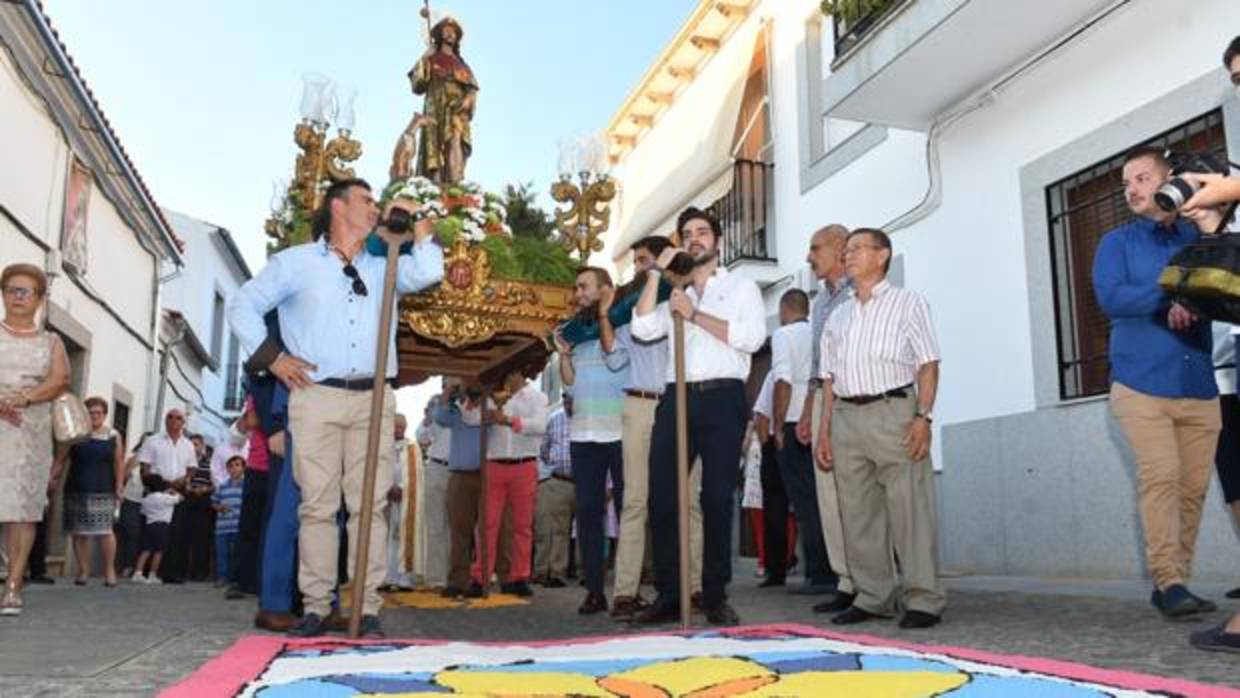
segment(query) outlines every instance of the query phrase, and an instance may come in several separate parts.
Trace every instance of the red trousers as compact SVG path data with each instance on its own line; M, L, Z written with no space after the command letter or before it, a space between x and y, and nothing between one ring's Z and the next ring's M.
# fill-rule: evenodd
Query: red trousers
M766 568L765 561L764 518L762 509L747 508L743 510L749 515L751 527L755 536L758 553L758 567ZM794 515L790 512L788 516L786 541L788 549L784 560L792 560L795 554L797 530Z
M484 584L489 582L494 571L501 518L506 505L510 510L512 518L511 570L506 581L511 582L527 581L531 573L531 560L537 479L537 465L534 459L522 463L514 464L486 461L486 519L479 532L486 536L488 556L485 574L481 567L479 556L475 557L471 571L474 581ZM481 551L480 542L475 549Z

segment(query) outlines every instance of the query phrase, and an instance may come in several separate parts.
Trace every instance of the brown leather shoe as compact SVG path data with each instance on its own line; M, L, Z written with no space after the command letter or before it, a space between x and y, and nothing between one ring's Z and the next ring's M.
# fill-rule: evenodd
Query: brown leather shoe
M290 613L286 613L262 610L259 610L256 614L254 620L254 626L257 628L279 633L287 632L298 621L297 617Z
M615 598L612 607L610 614L611 618L619 620L628 620L641 611L649 605L640 597L621 596Z
M332 608L331 612L323 621L323 626L326 630L340 632L347 632L349 628L350 616L344 614L337 608Z

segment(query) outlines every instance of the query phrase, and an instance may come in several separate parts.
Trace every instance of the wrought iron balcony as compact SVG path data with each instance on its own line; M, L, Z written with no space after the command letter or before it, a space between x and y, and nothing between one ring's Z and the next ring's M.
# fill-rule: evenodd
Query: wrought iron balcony
M719 220L723 233L722 263L729 267L744 261L774 261L772 215L773 209L773 164L747 160L738 160L733 164L734 174L732 187L726 195L712 203L709 209Z

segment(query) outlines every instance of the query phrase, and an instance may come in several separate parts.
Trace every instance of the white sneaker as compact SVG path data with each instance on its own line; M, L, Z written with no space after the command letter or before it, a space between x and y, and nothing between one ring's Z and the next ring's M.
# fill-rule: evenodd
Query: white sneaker
M151 573L146 579L146 584L151 585L162 585L163 583L162 579L158 577Z
M135 571L131 578L132 582L137 583L146 583L146 577L139 571Z

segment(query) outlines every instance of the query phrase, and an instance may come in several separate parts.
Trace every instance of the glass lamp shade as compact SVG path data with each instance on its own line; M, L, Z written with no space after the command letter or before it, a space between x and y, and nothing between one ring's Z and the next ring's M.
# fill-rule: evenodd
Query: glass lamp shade
M325 126L336 121L339 108L337 94L337 85L333 82L329 82L323 93L323 97L321 101L322 107L318 121Z
M561 179L566 179L572 176L575 169L575 142L567 138L560 138L558 145L559 151L557 171Z
M337 87L335 94L338 107L335 123L342 132L351 132L355 125L356 114L355 109L355 102L358 92L356 88L341 85Z
M322 116L322 105L323 93L330 81L325 75L315 72L309 72L302 75L303 91L300 104L300 117L306 121L320 121Z

